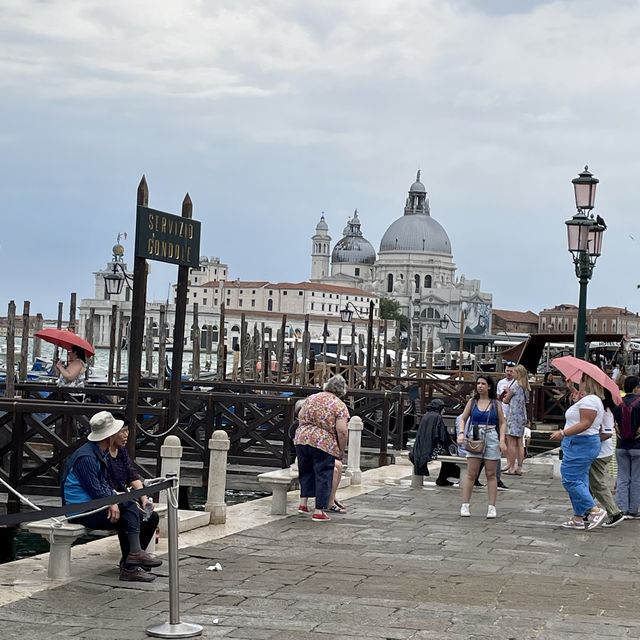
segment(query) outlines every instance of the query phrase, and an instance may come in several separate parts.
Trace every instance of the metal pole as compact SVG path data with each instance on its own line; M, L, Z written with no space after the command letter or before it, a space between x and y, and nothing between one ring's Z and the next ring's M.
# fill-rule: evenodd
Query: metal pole
M580 287L579 300L577 322L576 329L575 348L574 352L576 357L580 358L584 358L586 353L586 329L587 291L588 279L582 269L579 277ZM581 263L584 259L582 254L580 258Z
M374 307L375 305L372 299L369 306L368 330L367 337L366 375L366 389L371 391L372 385L372 374L373 338L373 325Z
M461 308L460 315L460 321L459 344L459 379L462 379L462 366L463 360L464 338L464 313Z
M203 627L197 624L180 622L179 601L178 537L178 510L177 506L178 494L178 479L175 473L167 473L167 479L173 479L173 486L167 491L168 544L169 566L169 622L151 626L145 630L148 636L163 638L186 638L202 635Z

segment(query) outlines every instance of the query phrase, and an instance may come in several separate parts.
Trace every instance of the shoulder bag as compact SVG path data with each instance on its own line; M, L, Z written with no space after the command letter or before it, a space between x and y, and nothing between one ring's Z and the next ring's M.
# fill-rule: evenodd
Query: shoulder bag
M485 430L480 430L479 425L473 424L470 432L465 431L464 443L464 447L467 452L475 455L479 455L483 454L486 446L485 434ZM490 408L495 406L493 401L486 411L486 427L489 423ZM473 403L477 407L477 401Z

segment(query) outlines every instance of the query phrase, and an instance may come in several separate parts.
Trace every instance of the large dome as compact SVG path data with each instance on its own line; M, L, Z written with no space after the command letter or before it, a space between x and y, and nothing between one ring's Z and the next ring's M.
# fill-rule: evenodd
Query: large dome
M452 252L449 238L442 226L430 216L430 209L425 186L421 181L421 172L418 170L415 182L411 185L405 206L404 215L392 223L383 236L380 245L380 252L395 251L411 253L436 253L451 256Z
M380 245L380 252L393 251L429 253L436 253L448 255L452 255L450 240L443 227L429 215L423 214L405 215L393 222L382 237Z

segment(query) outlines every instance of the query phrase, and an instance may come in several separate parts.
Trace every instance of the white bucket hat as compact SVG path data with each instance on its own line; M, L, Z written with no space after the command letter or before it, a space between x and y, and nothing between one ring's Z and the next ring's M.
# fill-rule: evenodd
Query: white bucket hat
M116 434L121 430L124 425L124 421L115 419L112 414L106 411L102 411L95 414L90 420L91 432L87 437L88 440L98 442Z

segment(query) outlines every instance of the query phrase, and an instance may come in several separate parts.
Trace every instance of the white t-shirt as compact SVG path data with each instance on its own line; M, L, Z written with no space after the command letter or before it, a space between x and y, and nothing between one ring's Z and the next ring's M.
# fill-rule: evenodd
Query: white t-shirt
M588 429L578 434L572 435L595 435L599 434L604 414L604 407L602 401L598 396L591 394L582 398L568 408L565 414L565 429L574 425L580 422L580 409L595 410L597 413L596 417Z
M498 381L496 388L496 396L499 398L503 392L510 388L513 392L515 390L512 385L516 385L517 383L514 378L510 380L505 377ZM506 419L509 409L509 404L501 402L503 413Z
M601 429L602 433L614 435L614 416L610 410L605 410ZM613 456L614 452L614 437L607 438L609 439L601 441L600 452L597 458L603 458Z

